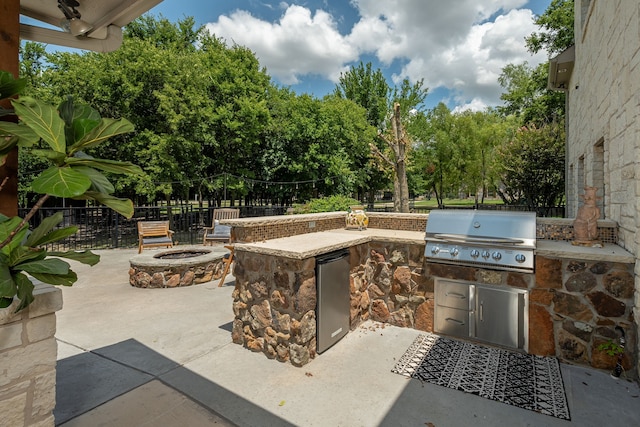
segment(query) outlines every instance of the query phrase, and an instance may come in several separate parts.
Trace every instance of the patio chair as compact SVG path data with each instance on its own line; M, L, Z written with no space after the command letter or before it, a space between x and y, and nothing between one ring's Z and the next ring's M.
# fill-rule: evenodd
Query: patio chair
M239 218L239 209L227 208L223 208L219 209L214 209L213 214L213 222L211 227L204 227L203 245L212 244L215 242L229 242L231 230L231 226L219 224L220 220L233 219Z

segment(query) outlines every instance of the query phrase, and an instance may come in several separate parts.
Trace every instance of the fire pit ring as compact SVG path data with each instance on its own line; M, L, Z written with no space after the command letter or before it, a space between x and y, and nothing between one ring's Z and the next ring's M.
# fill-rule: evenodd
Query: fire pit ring
M129 276L131 286L142 288L166 288L190 286L208 282L220 278L224 267L223 258L229 251L223 247L181 246L166 250L144 252L131 258L130 263Z

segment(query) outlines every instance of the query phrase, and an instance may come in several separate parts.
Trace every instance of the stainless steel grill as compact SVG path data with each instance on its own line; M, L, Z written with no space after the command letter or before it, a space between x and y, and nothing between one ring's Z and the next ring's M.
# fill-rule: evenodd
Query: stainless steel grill
M536 217L534 212L513 212L478 210L435 210L430 212L427 222L425 238L426 242L425 255L426 261L462 265L469 265L495 269L534 272L534 253L536 246Z

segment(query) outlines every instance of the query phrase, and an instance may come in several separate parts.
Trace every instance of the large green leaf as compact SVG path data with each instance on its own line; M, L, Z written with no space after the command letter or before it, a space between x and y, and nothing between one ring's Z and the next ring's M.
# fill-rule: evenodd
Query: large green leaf
M56 108L45 103L29 97L21 97L20 99L11 100L17 115L27 125L55 151L63 153L66 153L66 146L64 128L64 122L60 117Z
M133 203L131 200L123 198L118 198L107 194L88 191L84 195L93 199L117 212L129 219L133 216L134 210Z
M126 133L132 132L134 128L133 124L124 118L120 119L103 118L98 126L94 128L75 144L69 148L70 153L96 146L105 140L114 136Z
M16 136L6 136L0 135L0 153L5 156L16 146L19 140L20 139ZM2 123L1 121L0 124Z
M90 266L96 265L100 259L100 255L95 254L87 249L82 251L75 251L57 252L53 251L48 253L49 256L53 256L65 258L74 260Z
M77 274L70 269L67 274L63 275L54 274L36 273L30 273L34 278L48 284L57 285L70 286L77 281Z
M73 123L78 120L83 119L90 119L99 122L101 118L98 111L87 105L75 102L74 98L69 95L58 107L61 116L66 123Z
M102 159L85 158L85 157L80 158L76 157L70 157L66 159L67 164L75 166L86 166L117 174L128 174L139 175L143 173L142 169L138 166L133 164L134 163Z
M25 245L28 246L33 247L37 246L41 244L40 242L45 239L45 236L59 224L63 221L64 217L62 212L56 212L56 213L48 217L41 221L40 225L33 230L26 240Z
M40 157L44 159L49 160L59 166L63 164L65 159L66 155L65 153L61 153L53 150L45 149L34 149L29 152L35 156Z
M0 219L0 242L4 241L19 225L22 221L22 218L18 217L6 218L8 217L4 217ZM2 248L1 252L8 255L10 252L20 245L22 240L24 236L28 230L28 224L24 224L20 230L15 234L13 238L9 244Z
M17 289L17 296L20 300L20 303L16 309L16 313L17 312L25 308L33 302L34 298L33 294L34 286L33 284L27 276L21 273L17 273L13 275L13 276Z
M77 233L79 227L75 226L70 226L63 228L54 230L47 234L44 238L39 241L38 245L44 245L48 243L56 242L64 239Z
M100 120L82 119L78 119L73 122L72 131L73 129L73 135L72 135L74 143L70 148L70 153L74 153L74 148L79 140L80 141L84 138L98 126L99 126L101 122Z
M68 274L69 270L69 264L57 258L46 258L48 259L34 261L30 261L16 265L12 268L15 270L22 270L32 275L39 274L64 275Z
M78 166L72 168L86 176L91 180L92 184L91 191L94 191L107 194L112 194L115 190L114 186L111 183L102 173L92 168L84 166Z
M5 135L13 135L19 138L18 144L22 147L31 147L40 140L39 136L29 127L22 124L18 124L4 121L0 121L0 136ZM0 149L4 149L3 145L7 143L3 142L0 145Z
M12 74L4 70L0 70L0 99L5 99L18 94L26 87L27 81L26 79L15 79Z
M0 256L0 297L4 297L11 298L16 295L16 285L11 274L11 272L5 258Z
M37 249L21 246L11 251L9 258L9 264L12 266L32 260L40 260L45 258L47 254L46 250L42 248Z
M32 189L36 192L42 194L47 194L59 197L67 198L71 198L79 196L85 193L91 187L91 180L87 177L71 168L61 168L53 166L46 170L32 182Z

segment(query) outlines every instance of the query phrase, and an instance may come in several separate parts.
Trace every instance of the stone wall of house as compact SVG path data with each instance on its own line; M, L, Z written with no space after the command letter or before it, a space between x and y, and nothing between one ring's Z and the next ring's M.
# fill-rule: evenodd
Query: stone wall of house
M34 291L35 300L27 309L15 314L16 301L10 307L0 310L0 424L8 426L35 426L39 427L54 426L54 418L56 375L57 345L55 340L56 322L55 312L62 308L62 295L60 289L47 285L37 285Z
M584 2L576 2L575 43L575 64L567 94L568 107L567 116L567 204L569 216L574 216L580 203L579 195L586 184L600 188L598 194L604 197L603 217L614 220L619 224L619 244L640 259L640 187L638 183L640 176L639 138L640 124L638 117L640 109L640 81L638 77L640 60L640 9L637 2L621 0L590 0L588 9L583 12L580 8ZM636 262L634 317L640 318L640 263Z

